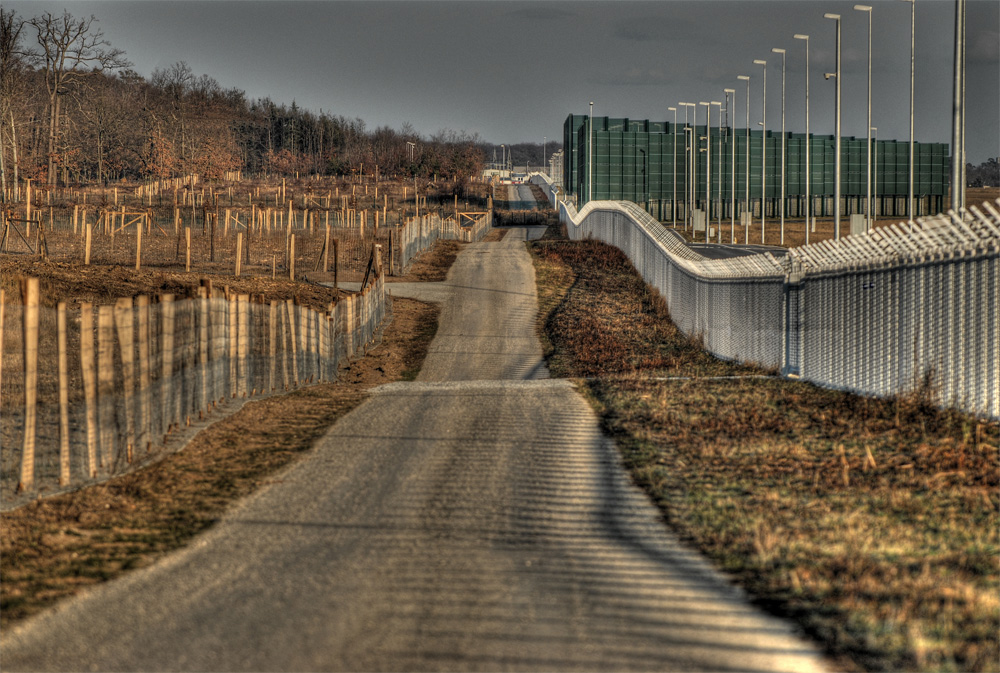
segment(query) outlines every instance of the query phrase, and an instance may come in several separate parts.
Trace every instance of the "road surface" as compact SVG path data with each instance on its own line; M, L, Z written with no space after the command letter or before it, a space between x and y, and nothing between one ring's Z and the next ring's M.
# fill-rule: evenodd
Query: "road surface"
M708 243L691 243L688 247L710 259L721 259L760 254L768 252L777 258L787 254L788 249L783 247L757 244L743 245Z
M388 385L334 426L310 455L239 506L193 544L160 563L93 590L2 634L3 670L603 670L820 671L822 659L783 622L763 615L667 531L649 500L628 481L612 443L602 437L591 409L567 381L549 379L534 332L536 303L531 262L523 246L525 230L512 230L503 242L470 244L459 256L446 281L427 286L391 285L391 292L433 296L444 301L439 331L417 382Z

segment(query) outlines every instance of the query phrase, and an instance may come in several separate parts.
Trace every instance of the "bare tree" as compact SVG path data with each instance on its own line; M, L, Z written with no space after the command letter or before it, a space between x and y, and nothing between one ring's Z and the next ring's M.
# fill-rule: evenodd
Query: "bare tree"
M30 20L30 24L36 29L46 87L49 98L48 151L48 184L56 185L55 161L57 153L61 98L73 84L89 74L129 66L121 49L112 48L101 31L94 26L96 17L77 19L66 10L60 18L48 12Z
M25 96L25 73L31 62L33 54L24 50L21 45L22 35L25 22L12 11L0 7L0 201L6 202L7 172L7 165L4 158L4 135L5 125L8 134L12 157L13 183L15 195L18 187L18 162L17 129L15 121L15 101L23 100Z

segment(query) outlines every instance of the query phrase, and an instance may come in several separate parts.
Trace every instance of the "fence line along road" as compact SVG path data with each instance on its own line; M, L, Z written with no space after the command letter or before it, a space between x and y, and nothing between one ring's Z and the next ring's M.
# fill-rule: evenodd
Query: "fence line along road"
M415 257L444 238L470 242L481 240L491 227L491 212L443 218L436 214L413 217L396 227L352 229L359 234L353 239L339 232L346 242L339 252L366 250L365 265L377 241L384 243L374 279L358 294L348 296L325 311L315 311L289 301L258 305L245 295L224 295L201 288L200 297L178 300L171 295L128 297L99 306L85 303L76 308L39 306L38 279L25 279L23 296L0 296L0 508L14 507L41 494L108 478L152 457L180 429L233 401L318 382L335 380L341 358L353 358L371 343L386 314L384 275L404 272ZM364 265L346 263L346 269L364 272Z
M881 396L905 393L929 381L936 402L982 416L1000 419L1000 242L1000 213L993 203L971 208L964 219L951 213L875 229L870 233L791 249L781 259L767 254L711 261L688 247L679 234L663 226L634 202L592 201L579 210L561 200L543 175L531 179L548 191L572 240L595 238L622 249L645 279L665 297L674 323L687 335L702 336L706 348L718 357L756 363L821 385Z
M379 272L362 292L348 296L321 312L288 301L254 302L247 295L225 294L201 288L197 298L175 300L173 296L122 298L107 306L84 303L72 310L61 301L56 309L38 306L38 279L24 279L21 301L0 295L0 341L4 347L0 376L0 468L1 508L13 507L46 491L102 480L152 456L172 434L236 400L336 379L339 361L365 351L386 314L384 276Z

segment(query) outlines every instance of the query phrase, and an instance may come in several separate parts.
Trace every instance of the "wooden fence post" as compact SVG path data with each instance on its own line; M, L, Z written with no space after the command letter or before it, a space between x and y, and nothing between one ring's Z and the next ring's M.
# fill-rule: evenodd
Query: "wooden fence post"
M269 392L275 390L276 386L276 362L277 352L276 335L277 331L276 318L276 311L277 301L271 299L269 309L269 326L268 337L269 369L268 388ZM2 337L2 321L0 321L0 337ZM2 318L2 313L0 313L0 318Z
M190 273L191 261L191 227L185 227L186 254L185 259L185 271Z
M298 329L296 317L297 313L297 308L291 298L286 301L286 306L288 317L288 321L292 361L292 368L291 377L293 384L297 387L299 383L298 350L297 329Z
M289 238L289 255L288 259L289 261L288 265L289 269L289 279L295 281L295 235L291 234Z
M138 312L139 388L140 416L141 420L138 429L137 443L145 446L147 453L151 446L151 388L150 335L149 323L150 313L150 301L148 296L142 294L136 298Z
M23 310L23 333L25 408L25 419L20 478L17 491L23 492L33 487L37 417L38 349L39 303L39 282L37 278L26 278L21 283Z
M131 465L133 458L133 453L135 442L135 367L134 322L133 302L132 298L122 298L117 300L114 309L115 319L119 343L124 387L124 402L126 422L126 461Z
M114 362L113 353L114 325L113 306L100 306L98 310L98 426L101 466L110 472L112 468L115 441L113 429L114 423Z
M92 304L88 302L81 302L81 323L80 332L82 377L84 390L87 446L87 473L90 478L95 478L97 474L97 389L94 351L93 312Z
M247 358L248 354L249 304L249 295L237 295L238 326L237 345L238 393L241 398L247 398L249 387L249 370Z
M203 418L208 411L210 400L214 399L213 395L209 393L209 371L208 345L209 331L209 322L208 289L201 286L198 290L199 322L198 329L199 377L200 381L199 408L199 418Z
M353 357L355 350L355 314L354 309L355 295L348 295L344 300L345 324L345 329L344 333L345 339L345 355L349 358Z
M59 475L59 486L65 486L70 483L70 455L68 370L66 301L60 301L57 306L57 340L59 383L60 428Z
M283 389L288 391L290 384L288 365L289 350L287 346L288 342L288 320L286 314L286 306L283 301L278 308L280 321L281 341L281 348L282 352L281 359Z
M236 397L238 392L237 371L238 326L237 321L238 317L237 298L235 294L230 294L228 301L228 325L229 329L228 333L229 353L229 397L232 398Z
M173 368L174 346L174 294L163 294L160 299L161 307L161 343L162 365L160 382L161 406L161 421L160 432L165 441L172 425L173 415Z

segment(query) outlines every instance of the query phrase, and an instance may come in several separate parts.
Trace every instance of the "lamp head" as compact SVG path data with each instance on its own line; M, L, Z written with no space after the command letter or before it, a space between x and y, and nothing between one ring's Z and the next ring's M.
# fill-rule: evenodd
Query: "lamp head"
M737 75L737 79L744 81L748 81L751 79L750 76L743 75L739 75L738 77Z
M787 52L784 48L772 48L772 50L771 50L773 53L784 54Z
M766 67L766 60L756 59L752 63L759 65L765 65Z
M804 40L808 41L809 39L809 35L801 34L797 34L793 35L794 39Z
M840 21L841 17L839 14L827 13L825 15L824 13L824 18Z
M728 94L731 93L735 93L735 89L728 88L724 88L724 92Z
M869 12L873 11L872 10L872 6L862 5L859 4L854 6L854 9L858 11Z

